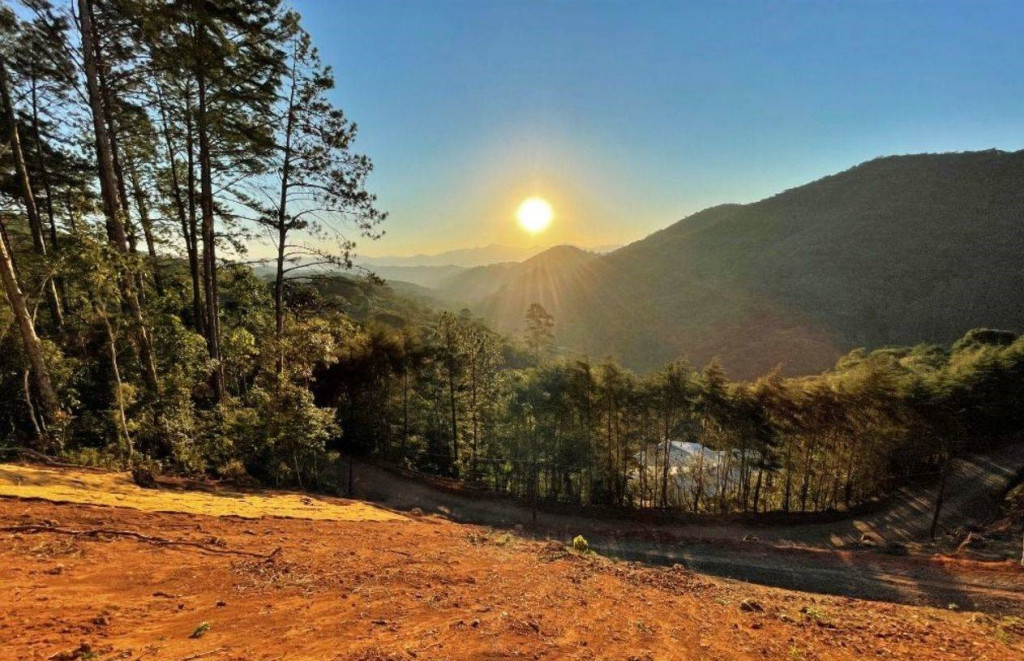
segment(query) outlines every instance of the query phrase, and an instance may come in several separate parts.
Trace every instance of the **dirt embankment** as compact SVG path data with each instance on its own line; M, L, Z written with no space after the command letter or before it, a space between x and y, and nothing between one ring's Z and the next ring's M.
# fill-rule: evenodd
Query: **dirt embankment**
M370 516L355 520L223 517L133 509L130 491L122 508L0 498L0 644L2 659L143 659L147 661L317 659L356 661L411 659L859 659L864 657L931 659L1012 659L1024 656L1024 627L1018 618L827 597L702 577L681 568L652 568L567 552L562 544L528 541L508 532L455 523L433 516ZM40 531L40 527L82 532L100 530L138 533L131 537L112 532L92 536ZM344 511L350 502L315 498L302 505L317 511L323 502Z

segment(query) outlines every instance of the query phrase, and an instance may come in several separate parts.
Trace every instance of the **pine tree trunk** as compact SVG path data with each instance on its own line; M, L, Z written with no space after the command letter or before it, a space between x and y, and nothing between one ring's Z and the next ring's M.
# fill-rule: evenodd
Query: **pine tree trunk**
M759 466L753 496L753 511L756 515L758 508L761 492L763 476L763 466Z
M128 166L128 177L131 184L136 207L146 244L152 272L154 285L158 294L163 295L163 285L155 243L152 220L149 215L149 210L145 194L138 177L134 162L129 158L127 162Z
M199 237L196 200L195 179L195 148L193 114L190 98L186 95L185 99L186 107L186 133L188 216L186 239L190 249L189 258L192 283L193 307L197 330L205 336L207 327L206 318L206 311L202 301L202 270L199 258Z
M134 447L127 424L122 383L120 372L115 335L105 311L97 311L103 322L107 339L108 349L108 356L111 363L113 382L114 397L118 407L118 419L119 433L123 435L129 461L130 463L134 458Z
M449 364L449 396L450 412L452 431L452 468L454 472L458 459L458 443L457 414L455 390L455 376L454 365Z
M9 249L5 227L0 222L0 274L5 294L16 318L26 354L28 358L44 418L47 423L53 423L59 416L59 405L53 390L49 374L43 355L42 345L35 331L16 273L12 255Z
M289 93L282 160L281 183L278 207L277 227L278 231L278 245L277 268L275 280L275 328L276 338L279 344L276 365L276 371L280 378L284 369L284 357L283 348L280 344L283 340L284 320L283 290L284 286L284 265L287 253L286 243L289 223L288 206L288 196L290 185L292 150L292 141L295 112L296 75L298 59L294 51L292 57L291 84Z
M952 463L951 460L951 452L947 449L944 459L939 487L937 492L936 499L930 531L930 538L934 539L936 535L940 518L941 511L943 504L948 477Z
M409 421L409 366L405 365L403 372L403 432L401 449L399 458L404 459L408 441Z
M477 394L477 381L476 366L474 363L471 376L471 397L472 419L472 444L471 448L472 454L471 463L471 467L473 479L475 480L477 469L478 431Z
M665 441L664 462L662 468L662 484L661 505L663 509L668 508L668 484L671 442L670 437L671 428L670 423L671 418L670 414L666 412L664 423L664 435Z
M220 347L218 286L217 279L216 244L213 205L212 174L212 164L207 109L206 83L203 71L196 71L198 91L197 124L199 143L200 188L200 208L202 220L202 240L203 286L206 299L206 336L209 355L215 363L212 378L215 401L221 401L225 394L224 373Z
M59 239L55 217L53 198L53 190L50 177L45 164L42 149L42 138L40 128L37 88L37 80L33 78L31 86L31 96L33 132L36 149L37 170L46 196L46 207L49 224L51 246L54 251L59 250ZM66 282L61 278L55 278L58 294L58 309L62 311L67 302Z
M276 271L274 287L275 321L275 337L278 343L275 365L277 375L280 380L284 370L284 354L283 345L284 323L284 308L283 295L286 252L285 244L287 237L287 233L283 223L278 226L278 247L276 263Z
M25 159L21 145L16 114L12 102L5 59L0 55L0 99L2 105L5 133L5 140L11 148L17 178L28 220L35 252L42 258L46 259L46 249L42 223L33 193ZM63 324L63 315L53 278L48 277L45 286L45 292L54 326L60 328Z
M106 76L107 67L105 63L102 42L102 32L97 26L91 0L89 0L89 18L92 28L92 52L95 59L95 70L100 103L98 104L106 131L114 182L116 183L119 202L130 252L134 255L138 253L136 234L132 223L124 173L121 166L118 133L112 114L113 110L113 102ZM136 279L141 293L141 280Z
M113 168L110 144L105 122L98 79L90 0L78 0L83 57L88 94L94 129L101 190L107 222L108 239L119 253L126 254L128 249L116 179ZM151 343L142 313L141 306L130 276L121 276L119 285L132 317L135 328L135 340L143 367L148 389L156 395L159 391L159 387Z

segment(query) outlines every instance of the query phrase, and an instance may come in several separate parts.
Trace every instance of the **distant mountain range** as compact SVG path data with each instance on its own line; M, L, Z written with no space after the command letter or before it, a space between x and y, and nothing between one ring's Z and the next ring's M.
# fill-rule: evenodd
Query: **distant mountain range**
M562 245L513 264L494 264L439 276L429 291L452 304L468 305L504 331L519 332L527 305L538 301L555 316L557 342L566 349L599 358L612 354L634 369L649 370L683 355L699 366L717 357L733 377L752 378L780 365L790 374L811 373L830 367L839 356L856 347L953 341L973 326L1024 330L1024 153L995 151L882 157L755 203L708 208L630 245L603 256Z
M358 257L356 261L361 265L372 268L446 267L453 266L469 268L494 264L523 261L546 250L546 246L519 247L497 244L492 244L487 246L452 250L434 254L422 254L411 256L398 256ZM622 246L619 245L604 245L589 249L595 252L608 253ZM415 278L420 274L412 272Z
M410 256L393 256L361 257L357 259L358 263L370 267L386 266L393 267L457 266L466 268L502 262L519 262L545 250L545 246L535 246L527 248L496 244L486 246L451 250L435 254L421 254Z

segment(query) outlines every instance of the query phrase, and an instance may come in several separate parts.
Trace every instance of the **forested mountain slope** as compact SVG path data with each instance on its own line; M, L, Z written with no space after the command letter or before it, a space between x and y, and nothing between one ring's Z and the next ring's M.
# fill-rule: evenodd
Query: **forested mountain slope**
M452 302L479 304L507 288L510 305L522 307L523 311L540 297L552 295L554 288L559 287L563 276L575 273L577 269L599 255L570 245L559 245L521 262L500 263L477 267L453 275L440 284L437 289L441 295Z
M558 344L599 357L610 353L637 369L651 369L682 355L700 365L717 356L733 377L753 377L781 363L787 373L808 373L829 367L837 357L854 347L951 341L974 326L1020 329L1024 324L1024 269L1024 152L979 152L911 155L880 158L752 204L719 206L705 210L608 255L576 261L571 269L560 268L552 281L515 280L480 304L479 309L505 330L519 329L527 304L536 299L556 317Z

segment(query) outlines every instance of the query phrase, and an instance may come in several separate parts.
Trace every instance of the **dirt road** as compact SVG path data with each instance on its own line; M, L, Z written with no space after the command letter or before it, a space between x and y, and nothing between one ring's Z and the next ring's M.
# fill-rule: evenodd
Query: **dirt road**
M773 545L818 548L856 548L864 533L870 533L883 541L910 542L928 535L933 515L937 484L904 486L891 496L884 506L869 514L830 522L783 526L777 525L698 523L651 525L624 519L596 521L585 517L546 513L538 513L537 526L543 530L588 531L623 534L655 532L686 539L737 541L752 535ZM499 499L460 494L435 488L426 483L409 479L373 465L357 463L354 472L354 495L401 509L420 507L423 511L440 513L460 521L493 525L531 524L532 509ZM1024 441L987 455L972 455L955 461L940 519L940 530L983 522L992 515L1003 494L1024 472Z
M900 489L882 508L870 514L827 523L781 526L761 526L745 524L687 524L654 526L624 519L612 521L540 512L535 523L530 508L486 497L474 497L442 490L368 464L358 464L354 472L355 495L400 509L418 508L465 522L510 527L520 523L540 538L566 540L583 533L595 548L610 556L660 565L683 564L706 574L793 589L899 603L957 607L1000 613L1024 612L1024 588L1020 573L1011 569L1002 576L976 569L979 565L938 560L929 556L895 557L857 548L865 532L884 542L910 543L927 536L931 525L936 485L913 486ZM948 485L940 528L984 522L1024 467L1024 443L1018 443L986 456L970 456L957 461Z

